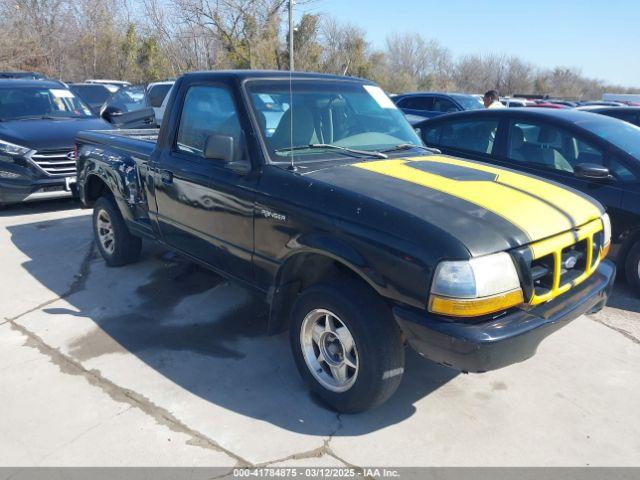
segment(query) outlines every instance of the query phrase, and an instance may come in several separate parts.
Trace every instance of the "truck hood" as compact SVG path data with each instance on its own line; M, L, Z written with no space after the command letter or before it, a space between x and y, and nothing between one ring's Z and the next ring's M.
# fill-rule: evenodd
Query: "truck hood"
M82 130L112 129L112 125L99 118L73 118L52 120L40 119L18 120L0 122L0 139L36 150L46 150L70 148L74 145L74 140L77 133Z
M575 190L526 174L481 163L443 155L430 155L417 157L362 162L325 168L309 172L305 176L354 193L359 197L358 215L369 223L378 222L396 232L407 232L405 226L398 224L406 219L411 224L408 231L421 232L428 230L445 233L461 242L474 257L521 246L576 228L602 215L605 210L595 200ZM385 219L367 215L366 206L373 201L383 205Z

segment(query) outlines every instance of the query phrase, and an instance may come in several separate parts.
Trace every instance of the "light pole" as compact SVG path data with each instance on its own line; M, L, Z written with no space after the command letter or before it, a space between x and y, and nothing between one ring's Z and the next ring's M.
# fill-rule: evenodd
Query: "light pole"
M290 71L294 71L294 54L293 47L294 49L293 40L294 31L293 24L293 14L294 0L289 0L288 5L288 10L289 32L289 63Z

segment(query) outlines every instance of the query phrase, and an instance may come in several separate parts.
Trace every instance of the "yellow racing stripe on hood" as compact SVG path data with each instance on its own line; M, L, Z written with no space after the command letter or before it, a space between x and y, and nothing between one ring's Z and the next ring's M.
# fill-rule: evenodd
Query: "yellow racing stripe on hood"
M533 241L542 239L577 227L601 216L601 211L596 204L568 190L544 181L492 166L439 155L432 156L363 162L353 165L359 168L419 185L448 194L475 204L503 218L521 230ZM431 162L452 165L496 175L493 180L458 180L411 167Z

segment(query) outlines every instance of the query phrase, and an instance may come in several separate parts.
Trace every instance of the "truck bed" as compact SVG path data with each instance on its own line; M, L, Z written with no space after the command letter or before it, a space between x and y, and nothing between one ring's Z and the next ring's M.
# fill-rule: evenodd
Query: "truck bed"
M157 142L159 129L116 129L112 130L102 130L82 131L76 136L78 142L104 146L109 150L115 149L129 153L133 153L139 156L148 157L154 150Z

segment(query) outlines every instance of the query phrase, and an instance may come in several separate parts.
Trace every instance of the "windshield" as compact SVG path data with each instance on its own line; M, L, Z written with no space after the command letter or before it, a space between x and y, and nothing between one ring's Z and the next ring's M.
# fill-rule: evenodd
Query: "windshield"
M596 118L585 120L580 120L575 123L585 129L611 143L637 159L640 159L640 127L631 124L620 120L594 114L592 115Z
M293 80L290 94L288 78L283 80L253 81L247 83L249 95L271 158L275 162L289 162L293 155L297 161L337 158L348 151L330 147L335 146L373 152L392 148L400 144L415 145L418 149L423 144L403 115L379 87L350 81L320 80ZM314 144L316 148L290 150L292 147L303 147ZM329 145L325 149L319 145Z
M483 109L484 105L481 99L472 95L456 95L454 98L461 104L464 110L468 110Z
M18 87L0 88L0 119L4 121L31 118L80 118L93 117L94 115L88 106L66 88Z

